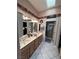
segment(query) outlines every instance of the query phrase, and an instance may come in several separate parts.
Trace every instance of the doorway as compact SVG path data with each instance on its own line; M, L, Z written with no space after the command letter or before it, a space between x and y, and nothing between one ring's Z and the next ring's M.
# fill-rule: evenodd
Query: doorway
M56 21L47 21L46 24L46 30L45 37L45 41L50 42L51 42L51 41L53 37L53 32Z

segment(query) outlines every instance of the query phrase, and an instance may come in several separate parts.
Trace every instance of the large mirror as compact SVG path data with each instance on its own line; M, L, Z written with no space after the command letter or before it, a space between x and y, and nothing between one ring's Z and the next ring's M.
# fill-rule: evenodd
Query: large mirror
M33 32L37 32L38 24L37 22L29 21L24 21L23 24L23 29L24 27L23 31L23 35L30 34L35 33Z
M38 29L37 31L38 25L38 24L36 20L32 20L32 19L23 15L23 35L28 35L32 34L37 33Z
M34 22L34 32L37 32L37 24L38 23Z
M33 33L33 22L32 21L28 21L28 24L27 22L28 28L27 26L28 30L28 34L31 33Z

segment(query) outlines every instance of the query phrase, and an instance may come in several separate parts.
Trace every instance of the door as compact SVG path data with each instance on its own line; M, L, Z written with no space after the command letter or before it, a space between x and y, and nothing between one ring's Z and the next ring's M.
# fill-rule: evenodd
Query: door
M53 32L55 24L55 21L47 21L46 24L46 32L45 37L45 41L51 41L53 37Z

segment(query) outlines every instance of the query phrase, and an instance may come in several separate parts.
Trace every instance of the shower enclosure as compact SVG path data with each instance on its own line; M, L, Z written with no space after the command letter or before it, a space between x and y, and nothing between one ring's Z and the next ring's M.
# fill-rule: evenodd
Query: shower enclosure
M51 41L53 37L53 32L55 24L56 21L47 21L46 24L46 30L45 37L45 41L51 42Z

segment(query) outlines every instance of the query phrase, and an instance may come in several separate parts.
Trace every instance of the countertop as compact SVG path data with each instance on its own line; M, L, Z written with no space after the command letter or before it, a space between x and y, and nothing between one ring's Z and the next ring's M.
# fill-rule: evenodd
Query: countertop
M37 38L42 35L44 35L40 32L36 34L38 35L36 36L32 36L28 38L26 35L20 38L20 49L21 49L26 46Z

